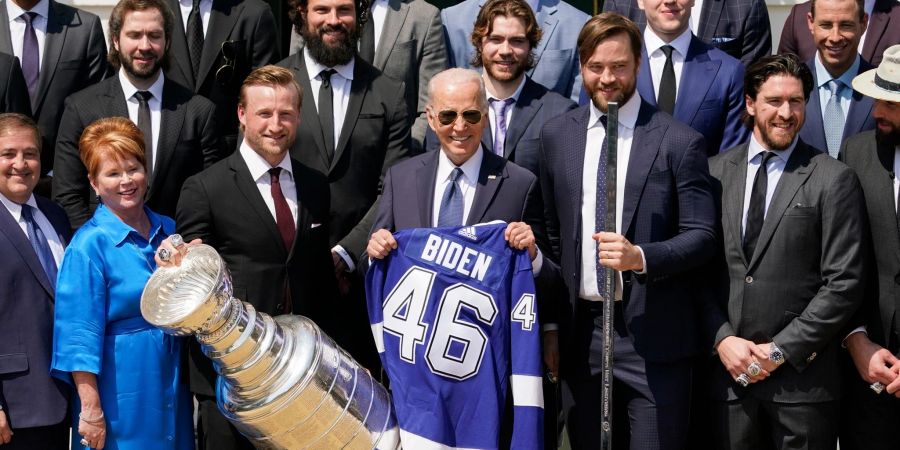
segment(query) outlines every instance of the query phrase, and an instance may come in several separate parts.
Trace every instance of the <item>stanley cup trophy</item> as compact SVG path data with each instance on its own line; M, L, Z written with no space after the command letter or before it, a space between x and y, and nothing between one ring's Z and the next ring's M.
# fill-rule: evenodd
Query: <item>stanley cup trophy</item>
M233 297L231 279L224 262L212 246L198 245L189 249L180 266L157 269L146 285L141 300L141 314L150 323L169 334L179 336L195 335L205 354L211 359L219 376L216 390L219 409L258 449L399 449L399 437L388 392L314 323L305 317L285 315L274 318Z

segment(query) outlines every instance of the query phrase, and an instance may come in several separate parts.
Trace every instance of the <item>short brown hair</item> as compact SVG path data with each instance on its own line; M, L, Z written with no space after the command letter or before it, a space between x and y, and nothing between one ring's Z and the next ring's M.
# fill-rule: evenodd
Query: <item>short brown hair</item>
M857 16L858 21L862 21L865 15L865 9L864 0L854 0L855 5L856 3L858 15ZM810 0L810 15L815 19L815 7L817 0Z
M287 69L273 65L267 65L256 69L249 74L242 84L239 92L238 105L242 107L246 107L246 91L248 87L255 86L268 86L272 87L281 86L283 87L292 86L298 94L298 112L302 104L302 89L291 71Z
M119 51L115 48L114 39L118 39L124 23L124 18L127 13L135 11L142 11L155 9L159 11L163 19L164 34L166 42L166 46L165 50L167 55L171 44L174 22L175 22L174 13L164 0L120 0L113 9L110 15L109 22L109 48L107 56L108 63L117 71L121 65ZM160 61L160 67L164 70L168 69L168 57L165 55Z
M13 130L23 128L33 133L36 147L40 154L42 143L42 141L38 127L34 120L25 115L17 113L2 113L0 116L0 137L12 132Z
M636 24L620 14L609 12L605 12L591 18L583 27L577 39L577 45L580 63L584 65L593 54L597 46L603 41L611 37L622 33L626 34L630 41L632 52L636 61L641 61L642 41L641 33Z
M525 35L531 49L526 62L526 69L531 69L534 65L534 56L533 52L542 38L542 31L530 6L523 0L489 0L481 9L476 19L470 39L475 49L475 53L470 63L475 67L483 66L482 57L482 40L491 34L494 20L498 17L503 17L519 19L525 27Z
M97 120L89 125L82 134L79 143L79 150L81 159L87 170L89 176L93 178L97 176L103 161L110 160L123 161L133 156L146 170L145 144L143 134L137 126L128 119L120 117L111 117Z
M744 93L746 97L755 100L762 85L771 77L781 75L793 77L801 81L805 99L808 103L814 82L812 74L808 66L801 61L797 55L789 53L766 56L761 58L747 68L744 78ZM746 126L752 127L755 119L745 111L742 115L742 120Z

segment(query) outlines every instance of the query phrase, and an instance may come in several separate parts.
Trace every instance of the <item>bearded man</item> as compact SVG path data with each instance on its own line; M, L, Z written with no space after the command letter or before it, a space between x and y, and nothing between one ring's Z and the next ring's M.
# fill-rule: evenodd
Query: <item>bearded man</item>
M360 13L362 9L352 0L292 0L290 13L296 30L304 39L305 48L277 64L292 71L308 100L303 102L297 138L289 153L301 163L326 175L329 182L331 199L329 240L335 277L340 290L338 298L321 300L342 302L345 307L340 316L332 318L343 332L331 336L361 363L376 373L380 365L369 326L362 281L353 271L365 251L377 209L376 205L384 175L391 165L410 156L410 122L403 84L384 75L357 55L357 43L361 28ZM328 330L327 323L317 322Z
M182 184L189 177L210 166L223 157L214 120L215 106L207 99L194 95L190 89L174 82L164 74L174 21L173 13L164 0L122 0L112 11L109 23L110 49L107 60L118 73L67 98L59 129L53 171L53 198L65 209L73 227L78 227L90 217L97 204L97 197L91 192L86 169L79 156L78 144L83 130L95 120L110 117L125 117L133 121L143 131L146 150L148 179L147 206L164 216L174 216Z

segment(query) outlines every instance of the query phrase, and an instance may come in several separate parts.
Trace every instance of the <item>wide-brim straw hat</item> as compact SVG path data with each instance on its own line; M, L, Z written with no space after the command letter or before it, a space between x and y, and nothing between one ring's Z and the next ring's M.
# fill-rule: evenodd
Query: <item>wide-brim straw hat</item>
M857 91L869 97L890 102L900 102L900 45L894 45L885 50L881 64L877 68L865 72L855 77L852 82L853 88Z

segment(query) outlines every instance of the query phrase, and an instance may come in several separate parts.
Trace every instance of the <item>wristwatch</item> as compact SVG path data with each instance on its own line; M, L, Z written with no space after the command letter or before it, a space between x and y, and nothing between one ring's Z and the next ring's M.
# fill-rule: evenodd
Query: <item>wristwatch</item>
M777 366L779 366L785 362L784 353L773 341L771 345L771 351L770 349L769 359Z

